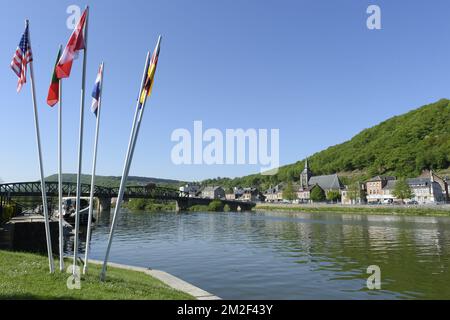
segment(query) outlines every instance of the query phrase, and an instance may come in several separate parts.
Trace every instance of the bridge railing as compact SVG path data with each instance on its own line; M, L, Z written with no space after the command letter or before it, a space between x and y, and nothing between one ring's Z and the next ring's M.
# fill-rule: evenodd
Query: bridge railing
M174 199L185 196L175 189L155 186L126 186L124 197L141 197L169 199ZM40 182L18 182L16 183L12 183L0 184L0 194L8 196L39 196L41 192L41 186ZM118 187L106 187L95 185L94 194L96 197L109 198L117 197L119 189ZM64 195L75 196L77 192L77 184L72 182L64 182L62 189ZM46 182L46 193L51 196L55 196L58 195L58 182ZM90 184L81 184L81 194L85 195L85 196L90 194Z

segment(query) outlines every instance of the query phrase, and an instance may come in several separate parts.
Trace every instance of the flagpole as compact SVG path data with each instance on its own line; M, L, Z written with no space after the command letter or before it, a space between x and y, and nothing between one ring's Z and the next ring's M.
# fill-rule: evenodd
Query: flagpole
M58 180L59 214L59 267L61 272L65 271L64 270L64 263L63 240L63 221L62 198L62 185L63 181L62 176L62 79L59 79L58 82L59 90L58 95ZM63 47L60 46L60 53Z
M128 164L127 173L127 178L130 169L132 158L133 157L136 144L137 138L139 132L145 106L148 95L148 92L146 92L143 103L141 105L140 111L139 115L136 129L134 134L135 136L131 149L131 157ZM159 47L161 40L161 35L160 37L159 35L157 45L155 46ZM151 87L148 89L151 90Z
M38 153L40 175L41 185L41 190L43 206L44 221L45 227L46 238L47 248L49 267L50 273L54 273L54 265L52 247L50 231L48 211L46 190L46 186L44 177L44 173L42 157L39 122L38 117L36 100L35 91L34 78L33 61L30 61L30 77L31 91L33 106L36 137ZM31 43L30 34L28 34L29 42L31 48ZM29 26L29 22L30 21L26 20L26 26Z
M95 182L96 168L97 154L98 140L100 124L101 109L103 81L104 64L103 61L101 65L100 86L100 91L97 110L96 125L94 145L93 163L92 167L91 182L90 194L89 209L87 232L86 244L85 253L85 260L83 270L83 274L87 274L89 254L89 250L91 234L91 224L93 212L93 201Z
M76 270L78 255L79 226L80 203L81 189L82 160L83 134L84 106L85 98L85 89L86 67L87 54L88 44L87 46L88 38L88 25L89 11L87 11L85 30L83 61L82 74L81 100L80 105L80 116L79 139L78 161L77 182L76 209L75 218L75 231L74 250L73 263L73 267L72 274L77 277ZM89 10L89 6L85 9Z
M127 182L129 169L131 161L132 155L132 151L136 135L136 126L141 105L140 104L140 98L144 84L147 72L149 65L150 56L150 52L148 52L147 55L144 69L140 87L139 94L137 100L135 113L126 156L118 195L111 225L107 248L103 264L101 273L100 278L103 282L105 280L107 264L108 263L109 255L115 227L117 221L116 219L119 212L120 208L123 198L124 190Z

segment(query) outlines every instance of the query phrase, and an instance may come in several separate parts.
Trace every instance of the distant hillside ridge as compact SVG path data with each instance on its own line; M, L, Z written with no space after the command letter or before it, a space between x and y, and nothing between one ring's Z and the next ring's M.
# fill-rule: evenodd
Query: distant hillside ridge
M308 157L309 166L315 175L338 173L345 181L365 179L378 175L393 175L399 177L414 177L420 174L424 169L432 169L438 172L450 168L450 100L442 99L437 102L423 106L399 116L395 116L359 133L349 140L316 153ZM304 166L304 159L293 164L280 167L278 174L274 176L267 176L256 174L233 179L222 178L205 180L202 184L220 184L229 188L235 186L259 186L263 188L282 182L291 181L297 181Z

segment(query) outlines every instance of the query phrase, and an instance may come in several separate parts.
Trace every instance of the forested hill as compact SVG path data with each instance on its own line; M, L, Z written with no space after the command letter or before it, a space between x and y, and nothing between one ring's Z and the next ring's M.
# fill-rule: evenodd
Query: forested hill
M380 174L387 174L402 177L411 177L419 175L423 169L431 169L438 170L447 169L450 165L450 100L443 99L435 103L426 105L402 115L393 117L371 128L364 130L348 141L328 148L309 157L309 165L314 174L323 174L340 173L345 180L358 179L363 179ZM281 181L297 181L304 164L303 160L293 164L281 167L278 174L272 177L262 176L258 174L234 179L216 179L206 180L205 184L219 183L228 187L236 185L258 185L263 188Z
M183 184L182 181L166 179L144 177L130 176L128 179L127 185L146 185L149 183L154 183L158 185L163 186L177 187ZM119 176L96 176L96 185L108 187L116 187L120 185L121 177ZM63 182L76 182L77 174L63 174ZM81 178L82 183L91 183L91 175L85 175L83 174ZM55 174L46 178L46 181L50 181L57 182L59 177Z

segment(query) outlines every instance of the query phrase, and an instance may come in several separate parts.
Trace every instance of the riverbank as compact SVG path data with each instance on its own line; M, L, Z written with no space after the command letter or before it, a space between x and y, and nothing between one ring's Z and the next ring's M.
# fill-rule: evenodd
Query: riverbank
M89 264L89 274L82 277L80 290L71 290L67 288L67 282L68 274L57 272L49 274L47 257L29 253L0 251L0 295L0 299L83 299L142 300L176 300L195 299L192 295L174 289L156 278L141 272L113 267L108 267L107 281L103 282L99 281L101 266L94 264ZM71 261L66 260L66 268Z
M429 207L411 206L387 205L381 206L360 205L348 206L337 204L306 204L302 205L290 204L257 204L254 210L257 211L271 211L292 212L321 213L340 213L367 214L388 215L411 216L450 216L450 209L448 205L442 206Z

